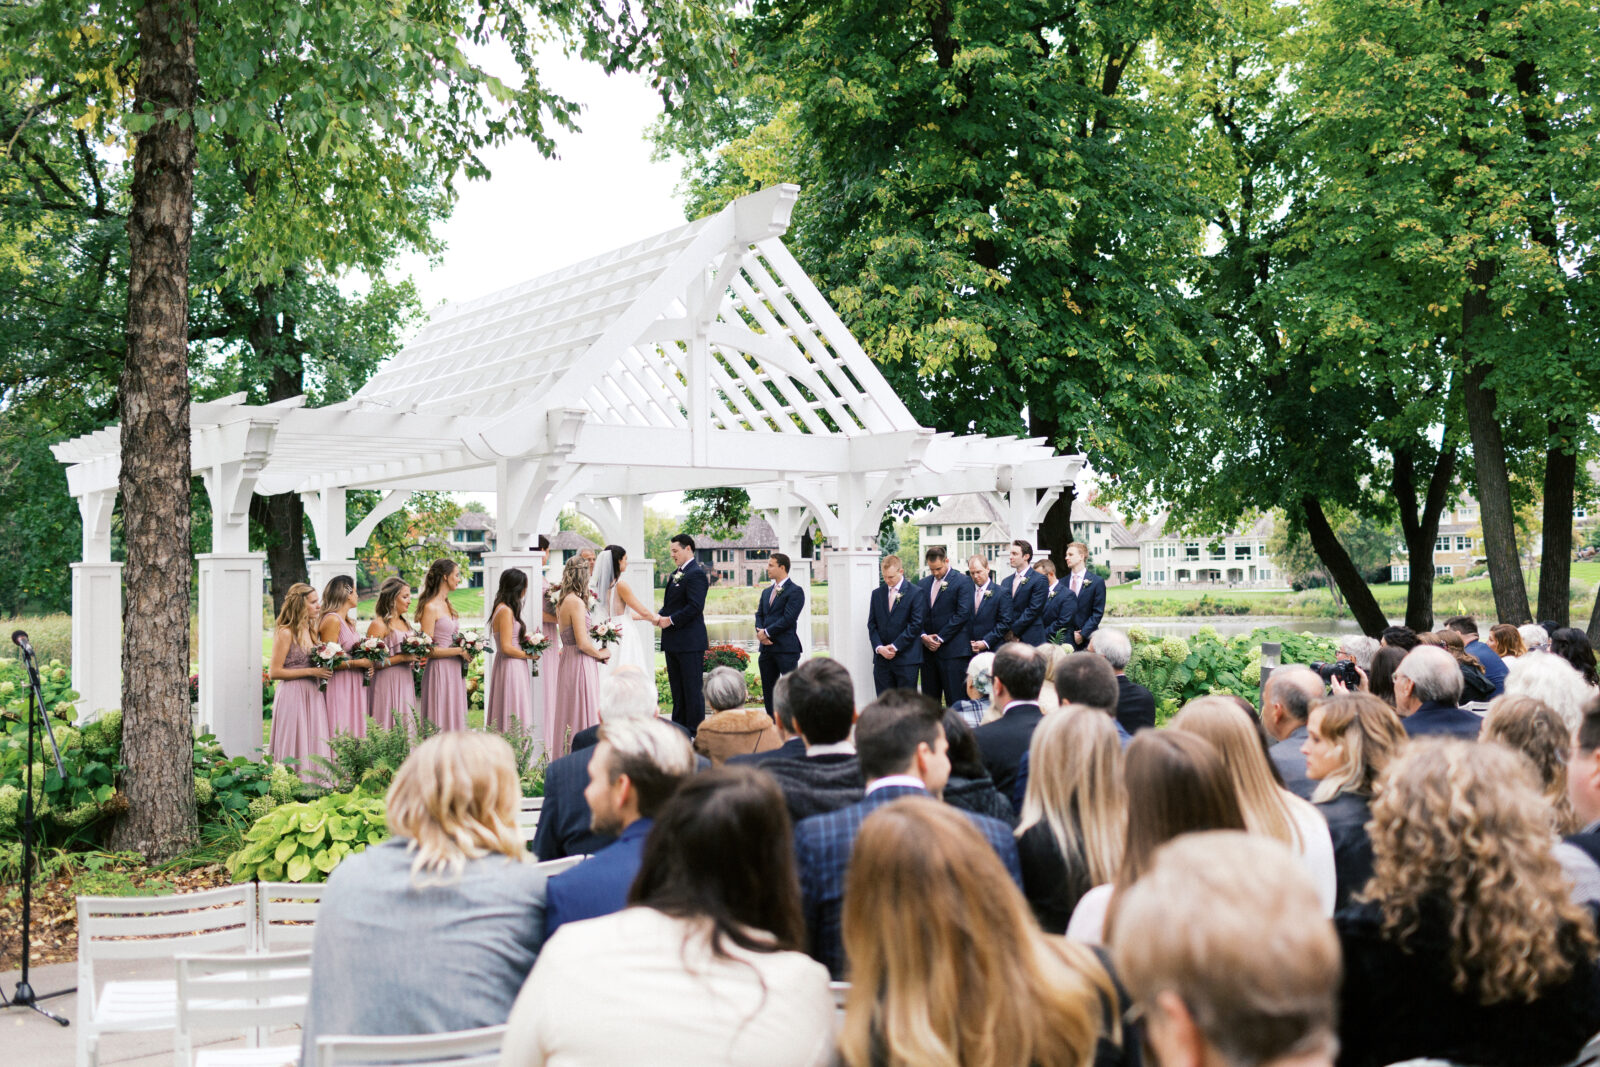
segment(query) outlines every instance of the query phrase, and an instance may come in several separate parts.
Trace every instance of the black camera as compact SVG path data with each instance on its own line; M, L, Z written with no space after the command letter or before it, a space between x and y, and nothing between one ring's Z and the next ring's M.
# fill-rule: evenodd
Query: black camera
M1325 685L1331 685L1332 680L1337 679L1345 685L1347 689L1354 691L1359 688L1361 680L1354 662L1345 660L1311 663L1310 668L1317 673Z

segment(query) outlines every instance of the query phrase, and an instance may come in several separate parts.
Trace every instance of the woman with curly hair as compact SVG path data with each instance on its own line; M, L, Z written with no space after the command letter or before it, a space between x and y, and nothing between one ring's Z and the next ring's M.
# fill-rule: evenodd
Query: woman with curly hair
M1479 739L1499 742L1529 758L1541 780L1543 794L1549 805L1549 818L1553 830L1562 837L1581 828L1567 792L1567 764L1572 744L1572 736L1562 717L1538 699L1523 695L1506 695L1498 698L1489 705Z
M1307 723L1307 739L1300 750L1306 756L1307 776L1317 784L1312 796L1313 805L1327 821L1333 842L1336 877L1336 908L1341 908L1371 879L1373 862L1367 827L1376 781L1408 738L1396 711L1381 700L1363 692L1326 698L1312 706Z
M1600 970L1596 966L1597 942L1589 912L1570 901L1563 871L1553 854L1547 807L1528 762L1503 747L1447 738L1413 738L1381 778L1372 810L1374 876L1357 904L1335 917L1346 961L1340 1013L1341 1067L1375 1067L1422 1056L1486 1066L1569 1063L1600 1026Z

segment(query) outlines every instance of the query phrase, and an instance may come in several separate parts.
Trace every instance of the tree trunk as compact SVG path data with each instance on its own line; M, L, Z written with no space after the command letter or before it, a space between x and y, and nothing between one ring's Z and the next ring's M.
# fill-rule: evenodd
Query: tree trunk
M1319 558L1344 595L1357 622L1368 636L1378 637L1388 625L1388 621L1359 570L1339 541L1315 496L1307 493L1301 500L1310 538Z
M263 527L266 535L265 544L274 614L281 610L283 600L292 584L309 582L309 574L301 533L304 527L304 502L296 492L266 496L253 496L250 507L251 518Z
M1046 550L1057 568L1058 575L1065 575L1065 557L1067 548L1075 539L1072 532L1072 513L1076 492L1075 487L1065 487L1047 511L1038 533L1039 548Z
M1559 433L1560 428L1551 425L1552 442L1547 451L1543 493L1543 543L1538 590L1538 619L1554 620L1564 627L1570 623L1570 590L1572 543L1572 518L1578 463L1576 452L1569 449L1573 442L1572 435Z
M294 335L293 319L286 314L281 327L278 317L286 286L258 286L254 293L257 314L247 337L260 367L268 369L265 391L269 404L304 394L304 363L300 345ZM270 589L275 613L280 609L288 590L293 584L308 582L308 568L304 550L304 502L293 492L251 499L251 517L264 528ZM253 191L255 182L247 181L246 188ZM288 269L285 276L292 279L294 268Z
M138 14L139 72L132 112L158 115L155 125L138 136L135 148L128 229L130 245L126 361L121 380L121 490L126 548L122 708L124 715L122 788L130 807L111 835L113 848L138 850L151 860L165 860L193 842L197 830L193 791L188 667L191 558L189 390L187 372L188 259L192 227L195 144L190 117L197 79L193 4L150 0Z
M1520 566L1502 435L1495 413L1495 394L1483 384L1488 368L1476 364L1462 376L1463 397L1473 448L1481 521L1498 622L1520 625L1531 621L1526 588ZM1475 283L1463 304L1486 303L1488 297Z
M1596 599L1587 628L1587 633L1593 645L1600 646L1600 591L1597 591Z
M1440 520L1454 481L1455 449L1447 446L1436 455L1426 494L1420 504L1416 498L1414 454L1408 449L1395 450L1391 486L1398 507L1403 535L1406 543L1409 574L1405 625L1418 632L1432 629L1434 624L1433 600L1434 578L1433 559Z

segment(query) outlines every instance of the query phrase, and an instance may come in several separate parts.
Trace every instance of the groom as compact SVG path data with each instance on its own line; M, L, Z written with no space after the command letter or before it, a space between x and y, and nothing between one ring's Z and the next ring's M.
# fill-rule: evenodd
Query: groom
M689 535L680 533L671 538L669 550L676 567L668 580L657 625L662 629L661 641L673 702L672 720L694 733L704 718L703 684L704 656L709 644L703 614L709 581L706 571L695 559L695 542Z

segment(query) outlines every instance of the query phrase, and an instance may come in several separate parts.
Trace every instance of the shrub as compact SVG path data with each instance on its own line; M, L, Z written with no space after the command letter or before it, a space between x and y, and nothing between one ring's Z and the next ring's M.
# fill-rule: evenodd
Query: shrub
M244 827L275 804L308 798L313 792L287 765L267 760L257 762L242 756L228 757L210 733L196 738L193 755L197 810L201 823L224 823Z
M235 882L260 881L322 882L345 856L363 851L369 845L379 843L388 837L383 800L358 793L332 793L309 802L279 805L258 819L245 835L245 846L228 857L226 865Z
M418 715L387 729L370 724L366 736L359 737L347 732L337 733L329 740L332 757L317 756L312 759L319 767L316 777L332 792L350 792L358 790L381 795L415 745L437 733L437 725Z
M658 707L670 708L672 704L670 681L666 670L662 668L656 671L656 687L658 702Z
M1229 693L1256 701L1260 683L1260 646L1263 641L1276 641L1282 645L1282 663L1305 663L1332 660L1336 646L1332 638L1293 633L1277 628L1260 628L1249 634L1223 639L1212 626L1202 626L1189 641L1174 637L1155 639L1141 632L1127 669L1128 678L1152 690L1158 706L1158 721L1162 721L1160 709L1169 707L1172 712L1191 699L1210 693Z
M59 774L47 739L36 735L32 769L34 811L40 843L51 848L97 846L110 817L125 809L126 801L116 792L115 779L119 767L122 716L110 711L80 730L57 719L53 723L65 776ZM0 739L0 839L20 839L24 795L28 782L26 696L24 692L22 714L5 722ZM71 704L64 702L58 713L70 714ZM54 695L45 683L46 701Z

